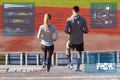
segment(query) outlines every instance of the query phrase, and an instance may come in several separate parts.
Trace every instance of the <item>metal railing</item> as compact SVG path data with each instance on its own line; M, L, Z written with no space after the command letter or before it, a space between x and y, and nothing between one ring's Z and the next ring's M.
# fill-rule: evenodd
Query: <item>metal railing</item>
M41 65L43 60L42 52L0 52L0 65ZM53 54L52 57L52 65L66 65L68 62L67 56L66 56L65 52L60 53L59 51L57 54L57 52ZM96 53L99 55L97 56L100 57L99 54L104 54L102 53L107 54L107 53L111 54L116 53L116 58L114 58L116 61L116 63L120 63L120 51L84 51L82 54L82 61L83 65L85 61L84 62L85 58L85 54L92 54ZM76 60L78 56L77 53L74 52L72 55L72 60L74 65L76 62ZM99 59L101 58L99 58L97 58Z

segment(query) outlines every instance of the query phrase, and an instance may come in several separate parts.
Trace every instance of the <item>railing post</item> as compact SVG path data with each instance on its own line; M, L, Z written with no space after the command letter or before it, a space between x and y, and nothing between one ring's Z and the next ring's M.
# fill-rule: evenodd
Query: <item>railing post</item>
M52 56L52 65L55 66L56 64L56 52L54 52Z
M20 65L22 65L23 61L22 63L23 57L21 52L20 55Z
M39 54L36 54L36 60L38 66L39 64Z
M8 65L8 53L6 54L5 65Z

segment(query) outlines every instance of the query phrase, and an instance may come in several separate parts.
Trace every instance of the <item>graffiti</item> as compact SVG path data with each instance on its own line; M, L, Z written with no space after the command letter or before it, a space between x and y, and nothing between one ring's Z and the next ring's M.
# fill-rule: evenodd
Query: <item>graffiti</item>
M7 3L3 4L3 28L1 29L3 29L2 33L3 31L3 36L30 36L34 35L35 30L34 29L35 22L34 21L34 4L32 3L21 4L19 3L20 4L14 3L15 4L10 3Z
M91 28L116 28L117 26L117 6L116 5L118 4L114 3L91 3L91 8L90 13L91 17L90 15L91 25L90 23Z

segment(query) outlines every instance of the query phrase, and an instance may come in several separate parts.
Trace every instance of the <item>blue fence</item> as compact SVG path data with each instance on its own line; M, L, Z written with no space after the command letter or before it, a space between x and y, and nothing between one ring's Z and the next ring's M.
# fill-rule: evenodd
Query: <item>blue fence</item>
M84 65L84 71L87 73L116 73L117 71L117 64L120 63L120 52L118 51L98 51L94 52L90 51L86 51L82 53L82 62ZM9 53L5 52L1 52L0 55L0 65L42 65L43 59L43 54L39 52L22 52L24 53L20 52L11 52ZM52 63L53 65L62 66L66 66L68 64L68 60L66 54L64 53L54 53L52 57ZM73 53L72 56L72 63L75 64L76 64L78 56L77 53Z

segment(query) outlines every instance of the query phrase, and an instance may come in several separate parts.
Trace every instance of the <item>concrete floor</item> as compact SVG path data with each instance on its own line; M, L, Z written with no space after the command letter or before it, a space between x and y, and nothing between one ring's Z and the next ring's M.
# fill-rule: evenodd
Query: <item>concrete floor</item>
M74 67L71 71L68 71L66 66L52 66L51 71L49 72L46 71L46 69L44 69L40 66L13 66L15 65L7 66L2 66L1 64L0 69L0 70L4 68L4 71L6 68L6 71L8 67L10 69L7 72L3 71L0 72L0 80L120 80L120 70L116 73L111 74L109 73L110 74L104 73L106 74L94 73L85 73L84 70L84 65L81 66L82 71L80 72L76 72L75 70L76 64ZM15 70L16 68L16 72Z

